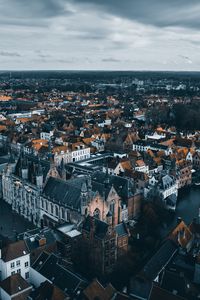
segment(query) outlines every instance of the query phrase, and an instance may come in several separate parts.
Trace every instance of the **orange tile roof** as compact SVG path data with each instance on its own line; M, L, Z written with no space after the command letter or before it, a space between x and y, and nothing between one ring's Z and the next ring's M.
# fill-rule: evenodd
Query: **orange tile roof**
M124 170L132 170L132 168L131 164L129 160L124 161L120 162L120 163Z
M42 139L33 139L32 142L32 144L37 144L38 143L43 144L47 144L48 142L48 140Z
M94 139L96 138L84 138L83 141L85 144L90 145L92 141L96 140Z
M30 118L19 118L16 120L22 123L24 123L32 121L32 119Z
M0 132L3 131L4 131L8 128L4 125L0 125Z
M173 138L171 139L170 139L160 143L162 145L170 147L173 145L175 139Z
M61 151L62 151L66 152L68 149L68 147L66 146L58 146L54 147L52 151L54 154L57 153L61 153Z
M143 160L137 160L136 163L136 165L140 167L145 166L145 164Z
M185 225L184 221L181 221L176 227L171 234L170 237L171 238L177 242L181 247L186 248L188 244L193 238L193 236L190 230L186 224Z
M1 95L0 97L0 101L9 101L13 98L12 97L4 95Z

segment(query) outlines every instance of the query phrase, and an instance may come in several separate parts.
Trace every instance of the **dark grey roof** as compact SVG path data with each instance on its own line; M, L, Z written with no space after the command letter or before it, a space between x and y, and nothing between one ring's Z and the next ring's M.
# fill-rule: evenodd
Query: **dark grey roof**
M128 232L125 224L123 223L121 223L115 226L115 230L118 235L119 236L123 236L128 235Z
M36 181L35 177L39 170L43 172L43 177L46 178L50 168L50 162L45 160L39 160L38 157L31 155L25 155L21 154L17 162L15 170L15 175L21 177L21 167L22 165L26 165L28 168L28 181L34 184L36 183Z
M177 201L177 197L176 194L171 194L171 195L167 197L166 202L166 204L171 206L175 206Z
M70 180L66 181L59 179L51 177L49 177L47 182L43 190L43 196L51 199L53 202L62 204L64 206L76 209L79 209L80 205L81 188L81 184L80 186L73 186Z
M187 284L188 283L184 275L175 273L176 272L165 271L162 277L161 286L161 288L165 289L173 293L174 289L175 290L177 291L177 295L184 297L186 296Z
M84 220L83 225L83 230L90 232L92 228L92 227L94 223L94 235L98 238L103 239L107 233L108 228L108 224L96 218L89 216Z
M142 272L145 277L146 278L153 281L164 267L167 265L173 256L177 251L178 247L177 246L173 241L169 240L167 240L160 248L156 253L148 262L143 269L143 271Z
M85 279L63 266L59 263L60 259L56 255L52 254L47 254L46 259L45 261L40 259L44 254L42 253L35 263L33 264L33 268L35 269L46 278L51 282L61 289L61 290L66 292L70 295L71 295L76 292L76 290L81 287L79 286L84 286L86 282Z
M46 239L46 243L44 244L47 246L55 243L56 241L56 237L55 239L54 235L50 229L46 230L41 232L43 233L36 234L29 237L25 237L24 240L30 252L35 249L40 248L38 240L41 238L45 238Z
M92 174L92 184L102 195L103 187L110 191L112 185L120 197L124 200L128 199L131 193L131 191L133 188L132 184L131 183L128 179L121 177L122 176L109 175L103 172L101 172L99 171Z
M168 188L173 185L174 181L173 177L172 177L168 175L164 175L166 176L162 177L162 184L164 189Z

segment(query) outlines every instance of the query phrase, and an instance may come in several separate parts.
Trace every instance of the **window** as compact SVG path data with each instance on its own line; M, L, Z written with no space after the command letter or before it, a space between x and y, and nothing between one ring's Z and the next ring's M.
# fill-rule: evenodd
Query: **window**
M13 261L10 265L11 268L14 268L15 267L15 263Z
M98 219L100 219L100 210L97 208L96 208L93 214L94 217Z
M25 279L28 279L29 277L29 272L26 272L25 275Z
M25 267L28 267L29 263L27 262L25 262Z
M54 210L53 209L53 204L51 202L51 213L52 215Z
M16 262L16 266L20 266L20 260L19 260L17 261Z
M11 272L11 275L14 275L15 273L15 271Z
M65 219L65 211L63 207L61 210L62 219Z
M17 273L21 274L21 269L17 269Z
M59 213L59 212L58 208L59 207L55 206L55 211L57 217Z

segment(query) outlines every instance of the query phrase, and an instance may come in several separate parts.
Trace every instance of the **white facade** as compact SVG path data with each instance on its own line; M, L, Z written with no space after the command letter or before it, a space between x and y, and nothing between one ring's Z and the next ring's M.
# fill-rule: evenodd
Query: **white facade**
M49 131L51 132L41 132L40 134L40 138L46 140L48 140L48 142L53 135L53 131Z
M2 176L2 189L3 199L12 206L12 210L13 210L31 222L32 222L36 225L38 225L39 219L39 207L40 195L40 191L36 186L29 184L29 185L24 181L13 175L11 175L11 172L4 172Z
M90 157L90 148L88 147L89 148L80 147L79 149L72 151L66 150L68 151L62 151L59 153L55 153L54 158L54 159L56 166L59 166L63 159L64 164L71 163L71 162L75 162L87 159L91 158Z
M148 175L149 171L149 166L144 164L145 165L140 166L136 166L135 168L135 172L136 171L144 173L147 173Z
M10 276L15 274L18 273L26 280L29 281L30 273L29 274L30 264L30 253L26 254L26 252L24 252L25 254L12 260L5 262L1 257L0 260L0 266L1 276L1 280L3 280Z
M35 270L34 268L30 267L30 279L31 285L32 283L35 287L39 287L41 283L46 282L44 281L48 281L51 282L48 279Z

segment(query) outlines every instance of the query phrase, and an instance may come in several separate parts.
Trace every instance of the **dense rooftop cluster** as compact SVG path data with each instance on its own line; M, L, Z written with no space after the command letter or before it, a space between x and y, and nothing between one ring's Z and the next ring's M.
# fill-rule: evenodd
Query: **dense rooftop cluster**
M179 218L176 225L166 224L168 217L176 212L179 193L189 188L200 184L200 128L197 119L190 125L176 121L180 108L191 113L195 108L200 98L198 74L156 74L107 73L53 74L44 72L39 74L29 73L19 77L18 73L0 73L0 146L1 198L15 214L25 219L33 225L35 229L16 234L16 240L2 240L0 254L0 298L10 299L19 296L23 299L152 299L198 299L200 292L199 286L200 280L200 218L191 220L189 224Z

